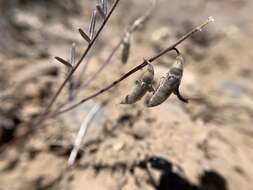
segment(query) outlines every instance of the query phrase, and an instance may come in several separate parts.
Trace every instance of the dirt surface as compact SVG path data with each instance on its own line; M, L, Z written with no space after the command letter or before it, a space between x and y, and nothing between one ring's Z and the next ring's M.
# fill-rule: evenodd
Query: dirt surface
M178 1L159 0L150 20L137 32L131 38L131 53L128 63L123 65L120 60L120 50L114 57L110 63L89 87L79 91L74 101L95 92L119 77L146 58L150 57L171 43L194 26L200 23L212 15L216 22L180 45L179 49L186 59L186 64L180 90L183 95L190 98L190 102L186 104L182 103L173 95L165 102L158 107L146 108L142 100L134 105L120 105L121 101L129 91L141 72L136 73L111 90L74 110L49 121L26 140L8 147L0 158L0 190L35 190L39 189L66 190L92 189L97 190L133 190L137 189L178 190L253 190L253 86L252 53L253 15L253 2L249 0L226 0L214 1L198 0L188 1L184 0ZM28 127L28 123L41 112L66 76L66 69L54 60L53 56L67 57L72 41L77 44L77 54L81 55L87 44L79 35L76 28L87 28L94 2L85 1L80 4L78 14L55 12L44 13L44 5L23 1L27 3L15 10L16 22L27 28L24 32L23 42L17 41L15 45L15 52L2 53L0 59L0 144L7 144ZM87 80L99 67L119 40L129 23L142 14L150 5L144 0L121 2L96 44L95 48L90 54L90 61L81 81ZM67 161L72 147L82 121L94 105L100 105L104 101L108 102L97 113L82 144L74 167L68 168ZM175 53L171 52L154 63L156 80L158 81L168 70L175 57ZM64 101L68 96L68 87L60 97L58 102ZM29 43L24 39L29 39Z

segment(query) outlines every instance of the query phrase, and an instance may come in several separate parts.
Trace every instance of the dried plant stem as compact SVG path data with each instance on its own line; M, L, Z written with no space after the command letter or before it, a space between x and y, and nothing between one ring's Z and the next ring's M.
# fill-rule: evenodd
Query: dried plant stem
M145 13L145 14L135 20L134 22L129 28L127 32L130 34L136 30L143 24L148 20L151 15L151 14L155 7L157 2L157 0L151 0L151 6Z
M81 84L83 79L82 77L84 76L91 61L93 55L89 55L88 57L87 55L86 61L83 66L83 68L82 68L77 80L76 84L77 82L77 84L76 88L80 87Z
M49 117L55 117L61 114L71 110L77 107L87 101L96 97L105 92L109 90L113 87L118 84L122 81L130 76L134 73L145 67L148 63L149 62L143 61L143 63L142 63L131 70L122 76L118 79L113 82L109 85L95 93L81 100L77 103L56 113L53 114ZM194 33L202 31L203 28L209 24L209 23L214 21L215 20L211 17L208 18L208 19L201 24L190 31L183 36L174 43L167 48L156 55L148 59L146 59L150 62L152 62L159 58L170 51L174 50L175 48L185 40L194 34Z
M90 42L83 54L79 60L76 64L76 65L73 69L68 75L53 97L43 113L41 115L38 120L38 124L39 123L43 120L44 120L45 116L48 115L53 105L63 89L72 76L78 68L93 46L93 45L100 34L108 21L113 12L118 4L120 0L115 0L115 1L110 11L100 27L94 37Z
M110 62L113 57L117 51L121 46L124 41L125 37L130 35L136 31L140 25L141 25L146 21L147 21L151 14L155 6L156 1L153 1L152 4L151 8L145 12L143 16L141 16L135 20L136 21L132 24L121 38L120 40L115 46L111 52L108 56L107 58L96 72L86 81L81 85L81 88L85 88L93 81L97 78L97 77L104 69Z
M83 68L81 74L80 74L75 87L75 97L78 90L87 88L90 84L91 82L95 80L104 69L111 61L111 60L115 54L120 48L123 43L125 38L138 30L140 26L144 24L150 17L152 12L154 9L156 4L156 0L152 0L151 2L152 4L150 8L141 16L136 19L127 29L124 34L119 41L114 47L111 52L106 59L101 65L97 71L89 78L82 84L81 81L82 81L82 77L85 71L89 61L90 57L89 55L88 58L88 59ZM66 106L67 103L64 103L53 111L52 112L52 113L56 113L57 112L65 106Z
M115 0L109 12L96 33L92 40L90 40L88 45L86 49L80 58L75 65L75 66L69 73L64 81L60 86L48 104L45 109L38 117L35 121L31 121L30 126L29 128L17 137L7 144L0 146L0 153L5 150L5 148L14 143L24 138L32 132L39 126L46 121L49 117L51 109L52 108L63 89L71 79L71 78L76 71L77 70L92 48L94 44L98 38L100 34L108 22L112 14L120 1L121 0ZM58 57L55 58L58 59ZM63 62L65 62L64 59Z
M115 53L116 53L122 42L119 42L113 49L112 51L107 58L96 72L86 81L81 85L81 88L85 88L93 81L95 81L93 80L97 78L97 77L104 69L110 62Z
M68 165L71 166L74 164L79 150L83 139L84 138L91 123L97 113L101 108L102 107L98 104L96 104L90 111L83 121L76 138L75 141L74 146L71 152L70 156L68 160Z
M213 17L209 16L207 20L200 25L196 27L187 33L178 40L173 44L167 48L151 58L148 60L151 62L155 61L157 59L165 54L170 51L177 47L178 45L191 36L197 32L201 32L205 26L206 26L210 23L215 21L214 20Z

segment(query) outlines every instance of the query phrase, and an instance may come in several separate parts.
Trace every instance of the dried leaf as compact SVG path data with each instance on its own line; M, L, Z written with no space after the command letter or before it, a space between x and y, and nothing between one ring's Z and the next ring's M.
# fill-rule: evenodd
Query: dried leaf
M85 40L86 40L89 44L91 40L89 36L80 28L78 30L80 34L83 38Z
M72 65L67 61L59 57L55 57L55 59L69 68L72 68Z

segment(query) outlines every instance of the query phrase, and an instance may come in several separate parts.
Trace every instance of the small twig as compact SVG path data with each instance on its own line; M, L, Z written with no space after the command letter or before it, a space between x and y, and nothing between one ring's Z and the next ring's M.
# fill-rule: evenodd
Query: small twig
M151 62L152 62L162 56L168 52L172 50L185 40L191 36L195 33L197 32L201 32L205 26L207 26L209 23L214 22L214 19L211 15L207 20L200 25L196 27L189 32L183 36L177 41L175 43L164 50L160 52L160 53L153 57L148 60Z
M121 43L118 43L114 48L110 54L100 67L92 76L81 85L81 88L86 88L93 80L94 82L95 77L96 79L97 77L104 69L110 62L112 58L118 49L120 47Z
M134 73L145 67L148 63L148 62L143 61L143 63L142 63L131 70L122 76L118 79L113 82L109 85L95 93L81 100L77 103L67 108L62 110L57 113L51 115L51 117L54 117L61 114L71 110L77 107L87 101L96 97L105 92L109 90L113 87L118 84L122 81L130 76ZM212 22L215 20L211 17L210 16L207 20L200 25L196 27L189 32L183 36L178 40L167 48L156 55L148 59L149 62L152 62L159 58L170 51L175 50L176 47L185 40L194 34L194 33L202 31L203 28L211 22Z
M85 63L84 63L82 68L81 69L79 76L77 78L76 83L76 87L75 91L77 91L80 86L82 85L83 77L84 76L86 71L87 71L87 69L92 57L90 54L89 57L88 55Z
M76 157L79 151L82 141L85 136L90 125L95 116L100 109L102 107L98 104L96 104L90 111L83 121L76 138L74 144L74 146L69 157L68 161L68 165L71 166L75 163Z
M131 33L138 29L141 26L148 20L151 15L152 12L156 5L157 1L158 0L151 0L151 4L152 3L150 8L146 11L144 15L135 20L133 24L132 24L128 30L129 33Z

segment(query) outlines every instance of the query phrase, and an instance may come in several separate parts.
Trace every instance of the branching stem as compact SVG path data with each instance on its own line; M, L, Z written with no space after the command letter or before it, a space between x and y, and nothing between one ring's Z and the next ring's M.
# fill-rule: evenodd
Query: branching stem
M113 82L109 85L102 89L81 100L77 103L56 113L55 113L49 117L55 117L61 114L69 111L77 107L87 101L96 97L105 92L109 90L130 76L134 73L138 71L146 66L148 62L143 61L142 63L131 70L122 76L118 79ZM156 55L148 59L149 62L152 62L156 60L165 54L173 50L175 50L175 48L185 40L194 34L194 33L202 31L203 28L209 24L209 23L214 21L215 20L211 17L210 16L207 20L187 33L179 39L174 43L167 48Z
M53 97L43 113L41 115L38 120L38 124L39 123L44 120L44 119L49 113L53 105L56 101L61 92L65 86L71 78L72 76L79 67L82 62L89 52L93 46L95 42L104 28L112 14L118 4L120 0L115 0L115 1L110 11L107 16L104 20L102 24L98 30L98 31L94 37L90 42L83 54L79 60L76 64L77 65L73 68L59 88Z
M120 1L121 0L115 0L109 12L96 33L92 40L90 40L88 45L86 49L80 58L75 65L75 67L71 70L66 78L54 95L49 103L46 107L45 109L38 117L35 121L31 122L30 127L25 131L17 137L7 144L0 146L0 153L5 150L5 148L14 143L24 138L32 132L39 126L43 123L49 118L51 111L51 109L55 103L60 94L66 85L70 80L73 75L79 67L90 51L98 38L100 34L108 22L112 14Z

